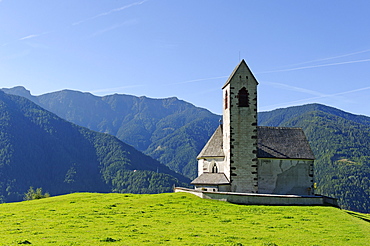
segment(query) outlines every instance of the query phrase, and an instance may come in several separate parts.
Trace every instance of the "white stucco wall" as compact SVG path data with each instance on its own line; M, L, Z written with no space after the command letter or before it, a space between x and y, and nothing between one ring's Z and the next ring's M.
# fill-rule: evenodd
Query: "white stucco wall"
M267 194L286 194L309 195L313 195L313 160L309 160L265 159L259 159L258 162L258 193Z
M230 179L231 181L230 166L230 96L231 98L230 91L230 84L228 84L223 90L223 141L223 151L225 155L225 174L229 181ZM228 98L227 102L228 106L229 107L225 108L225 97L226 93L228 94Z
M218 173L222 173L229 172L225 166L225 163L224 158L220 157L209 157L211 158L198 159L198 176L205 172L212 172L212 168L215 162L216 166L217 164Z
M230 190L230 185L203 185L199 186L195 186L195 190L205 191L212 192L229 192Z

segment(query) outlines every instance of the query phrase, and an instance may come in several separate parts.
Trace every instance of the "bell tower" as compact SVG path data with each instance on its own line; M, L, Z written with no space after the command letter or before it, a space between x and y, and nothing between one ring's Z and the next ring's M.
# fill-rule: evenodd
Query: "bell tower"
M258 171L257 148L257 81L244 60L242 60L235 69L223 87L223 148L225 155L225 164L226 170L225 174L231 183L231 192L258 193Z

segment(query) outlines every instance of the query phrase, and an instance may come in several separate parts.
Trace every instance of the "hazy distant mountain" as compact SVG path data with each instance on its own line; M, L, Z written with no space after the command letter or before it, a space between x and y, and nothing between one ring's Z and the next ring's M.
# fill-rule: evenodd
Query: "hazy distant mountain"
M110 134L115 136L121 140L166 165L173 170L191 178L197 177L196 164L196 157L219 123L220 117L208 111L176 98L156 99L117 94L101 97L95 96L89 93L67 90L60 91L33 97L23 86L9 89L3 89L6 93L24 96L44 108L56 114L60 117L76 124L93 130Z
M47 109L70 121L95 130L112 134L164 163L172 169L180 172L190 177L196 176L197 169L196 156L219 124L220 116L215 115L204 109L197 108L190 104L175 98L161 99L153 99L124 95L114 95L99 97L90 94L73 91L61 91L34 97L22 87L7 89L7 93L19 94L30 98ZM282 126L301 127L305 132L317 159L315 166L315 178L318 185L317 193L333 196L339 198L339 202L343 207L370 213L370 117L355 115L330 107L318 104L310 104L258 113L259 125L270 126Z
M153 193L171 191L173 185L187 185L190 180L176 173L157 161L145 155L111 135L95 132L68 122L49 112L23 97L6 94L0 91L0 201L15 201L21 199L30 186L41 187L53 195L79 191L112 192Z

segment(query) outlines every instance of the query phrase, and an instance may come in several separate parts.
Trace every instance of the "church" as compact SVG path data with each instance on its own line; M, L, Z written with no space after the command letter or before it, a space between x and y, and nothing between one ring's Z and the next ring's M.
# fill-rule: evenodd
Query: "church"
M313 172L315 158L308 141L302 129L298 128L274 127L257 126L257 90L258 82L243 59L234 70L222 88L223 94L223 114L222 122L198 155L198 176L190 183L195 186L195 190L206 192L224 192L247 193L309 196L314 194L314 187Z

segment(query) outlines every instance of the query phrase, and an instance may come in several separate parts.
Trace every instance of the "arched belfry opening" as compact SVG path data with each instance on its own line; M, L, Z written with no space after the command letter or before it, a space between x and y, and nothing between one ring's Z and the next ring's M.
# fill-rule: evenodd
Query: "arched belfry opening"
M218 168L216 163L214 163L212 167L212 173L218 173Z
M239 90L238 97L238 107L249 107L249 94L246 88L244 86L243 88Z

